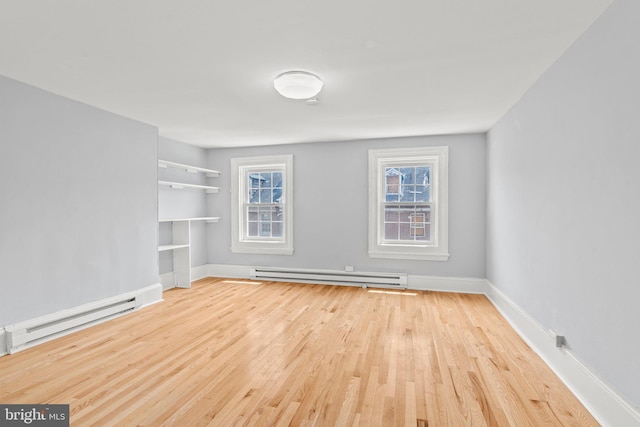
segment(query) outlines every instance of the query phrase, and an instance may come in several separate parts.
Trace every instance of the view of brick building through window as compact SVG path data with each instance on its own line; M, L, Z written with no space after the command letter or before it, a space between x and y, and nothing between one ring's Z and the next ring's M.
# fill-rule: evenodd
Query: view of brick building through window
M384 240L393 241L429 241L431 233L430 165L417 165L415 166L385 167L385 185L384 220Z

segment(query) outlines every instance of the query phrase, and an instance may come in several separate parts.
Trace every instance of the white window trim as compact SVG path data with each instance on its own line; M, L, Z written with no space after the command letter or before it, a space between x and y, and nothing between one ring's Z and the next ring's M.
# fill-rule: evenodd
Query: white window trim
M441 261L447 261L449 257L448 248L448 147L444 146L431 147L369 150L369 257L376 258ZM431 213L432 222L435 226L432 232L433 238L431 242L427 244L401 242L395 243L383 242L383 219L382 204L384 196L385 180L384 165L389 163L405 163L409 164L424 163L432 163L432 198L435 208Z
M291 178L293 170L293 155L280 155L278 156L267 156L236 158L231 158L231 211L232 231L231 252L236 253L293 255L293 183ZM255 170L258 169L281 169L283 174L283 191L285 222L283 239L250 239L244 237L244 201L242 197L246 197L247 192L245 176L247 170Z

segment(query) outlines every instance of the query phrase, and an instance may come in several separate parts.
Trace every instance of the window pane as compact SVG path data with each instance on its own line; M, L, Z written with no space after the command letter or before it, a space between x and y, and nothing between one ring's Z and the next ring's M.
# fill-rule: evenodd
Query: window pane
M385 232L384 239L389 240L398 240L398 224L396 223L385 223Z
M417 185L415 189L416 193L415 194L415 201L418 202L428 202L430 201L429 196L429 187L421 185Z
M282 231L283 227L283 226L282 222L276 222L272 223L272 233L273 237L282 237L283 235Z
M398 222L399 220L399 216L398 207L396 206L385 206L385 222Z
M399 192L399 186L401 182L401 175L399 170L395 168L385 168L385 180L387 188L387 192L393 194Z
M416 167L416 184L421 185L425 185L430 184L430 166L418 166L420 167Z
M271 237L271 223L267 223L261 222L260 225L260 237Z
M416 188L412 185L402 185L401 188L401 194L400 201L405 202L413 202L414 200L414 188Z
M411 236L410 235L410 225L407 223L400 223L399 226L399 235L398 239L401 240L410 241L408 240L413 240Z
M252 206L248 207L248 220L251 221L257 221L258 219L258 208L256 207L250 207Z
M255 173L249 173L248 176L249 187L254 188L258 188L260 183L260 175Z
M272 174L273 178L273 187L276 188L281 188L283 187L282 174L281 172L275 172Z
M413 212L414 210L414 206L412 205L403 205L399 207L399 221L402 222L409 222L409 214Z
M415 167L404 167L399 169L401 176L402 184L414 184L415 182Z
M279 207L275 206L277 207L273 207L271 215L271 220L274 221L282 221L282 211Z
M258 223L256 222L249 222L248 225L248 236L253 237L259 236L258 235Z
M271 196L272 198L272 193L270 189L261 189L260 192L260 203L272 203Z
M273 203L282 203L282 188L275 188L273 191Z
M260 221L270 221L271 209L271 207L260 207L259 210L260 217Z
M271 173L267 172L260 174L260 187L263 188L271 187Z
M259 190L257 189L252 188L250 189L249 190L249 203L259 203Z

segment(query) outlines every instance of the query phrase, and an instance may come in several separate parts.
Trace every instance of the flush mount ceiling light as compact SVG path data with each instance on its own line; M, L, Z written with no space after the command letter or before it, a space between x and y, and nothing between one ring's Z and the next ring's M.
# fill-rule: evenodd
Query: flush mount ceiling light
M274 87L281 95L287 98L300 100L312 98L318 94L322 88L323 84L322 80L316 75L312 73L303 71L290 71L279 74L274 80Z

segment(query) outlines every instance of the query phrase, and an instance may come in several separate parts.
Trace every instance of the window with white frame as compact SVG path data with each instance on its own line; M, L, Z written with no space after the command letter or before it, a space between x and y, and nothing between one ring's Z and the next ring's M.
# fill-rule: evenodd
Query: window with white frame
M426 147L418 148L369 150L369 256L375 258L409 259L443 261L448 260L448 147Z
M291 178L293 163L292 155L236 158L231 159L232 177L232 252L245 253L278 254L292 255L293 251L292 185Z

